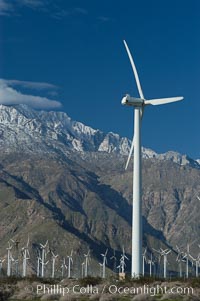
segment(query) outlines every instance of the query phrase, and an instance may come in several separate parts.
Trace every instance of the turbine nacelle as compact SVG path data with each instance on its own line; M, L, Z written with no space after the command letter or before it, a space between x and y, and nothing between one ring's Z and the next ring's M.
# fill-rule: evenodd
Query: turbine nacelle
M126 94L122 99L121 103L123 104L121 105L136 106L142 106L144 102L144 100L140 98L131 97L129 94Z

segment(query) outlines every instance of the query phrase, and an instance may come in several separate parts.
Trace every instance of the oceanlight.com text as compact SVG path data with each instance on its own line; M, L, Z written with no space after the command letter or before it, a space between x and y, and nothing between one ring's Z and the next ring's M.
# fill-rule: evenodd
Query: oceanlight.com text
M131 287L112 285L105 285L102 287L88 285L85 287L78 285L70 286L70 287L59 285L52 285L40 284L42 285L37 285L36 290L37 295L44 295L42 294L53 295L58 294L64 296L68 294L79 294L83 295L94 294L99 294L108 293L114 295L133 295L144 294L152 296L167 294L175 295L179 294L180 295L193 295L195 290L191 287L185 287L177 286L169 288L170 287L162 286L158 285L154 286L145 285L137 287Z

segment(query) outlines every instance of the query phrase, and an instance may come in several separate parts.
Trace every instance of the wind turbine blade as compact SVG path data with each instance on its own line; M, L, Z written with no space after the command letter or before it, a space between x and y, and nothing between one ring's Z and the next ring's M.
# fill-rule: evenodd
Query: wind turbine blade
M133 152L134 146L134 135L133 137L130 150L129 153L129 155L126 163L125 170L127 170L131 157Z
M183 97L173 97L169 98L165 98L155 99L145 100L144 103L146 105L160 105L167 104L173 102L175 102L183 100Z
M193 242L192 240L192 244L191 242L189 246L192 246L197 240L196 238Z
M30 254L28 249L27 248L27 252L28 258L26 259L30 259Z
M27 245L27 249L29 245L29 234L28 236Z
M194 262L195 260L195 259L190 253L189 256Z
M140 97L140 98L144 99L144 97L143 92L141 87L139 78L136 67L134 63L133 59L127 44L125 40L123 41L128 55L133 71L135 78L138 90Z
M159 254L161 254L161 252L160 251L153 248L152 249Z

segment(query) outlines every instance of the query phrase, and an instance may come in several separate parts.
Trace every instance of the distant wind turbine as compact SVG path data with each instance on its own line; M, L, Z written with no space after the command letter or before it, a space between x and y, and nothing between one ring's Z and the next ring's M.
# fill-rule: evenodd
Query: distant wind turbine
M123 41L132 67L136 82L140 98L132 97L128 94L122 98L122 104L134 107L134 135L127 162L126 167L127 168L134 148L133 186L133 203L132 226L132 263L131 274L132 278L139 277L142 273L142 219L141 192L142 186L141 171L141 125L144 109L148 105L160 105L169 103L179 101L183 99L183 97L174 97L168 98L152 99L146 100L143 93L140 83L138 75L134 62L126 41Z
M109 258L112 260L113 260L113 272L116 273L117 271L117 259L115 253L115 249L113 252L113 256Z
M2 276L3 262L6 260L4 259L0 259L0 276Z
M40 277L40 266L42 258L41 260L41 254L39 248L37 251L37 277Z
M43 279L44 275L44 267L47 263L47 262L45 263L46 252L46 248L48 244L48 239L45 244L46 245L44 245L40 243L40 246L42 250L41 265L41 276Z
M143 273L142 271L143 278L145 273L145 268L146 256L147 248L145 248L143 255L142 253L143 263Z
M67 271L68 268L65 262L65 258L63 258L63 261L61 267L61 272L63 278L64 276L64 272L66 268Z
M161 247L160 250L153 249L153 250L162 256L163 256L163 266L164 264L163 276L166 280L167 277L167 256L170 252L171 254L171 250L165 249L164 251Z
M107 259L106 255L107 255L108 249L107 249L105 253L105 254L101 254L102 258L103 256L102 270L102 278L105 278L105 267L107 263Z
M153 258L153 254L151 252L151 257L150 258L147 262L149 265L149 275L151 278L152 274L152 264L154 267L155 262L154 264Z
M57 256L58 258L58 253L56 256L52 250L51 249L52 259L52 271L51 278L54 278L55 276L55 264Z
M196 273L195 271L196 277L197 279L199 276L199 266L200 258L200 254L197 254L199 255L195 258L191 255L189 255L193 262L194 260L195 264L195 269Z
M179 275L181 279L182 277L182 262L186 262L186 261L184 258L183 260L184 252L180 250L180 249L176 244L176 248L178 252L178 254L176 260L178 262L179 268Z
M68 257L67 255L68 261L68 278L72 277L71 276L71 266L73 263L72 254L73 256L73 249Z
M88 268L90 260L90 249L87 254L84 254L85 260L84 269L85 267L85 272L84 276L87 277L88 275Z
M11 251L12 247L9 241L8 244L9 245L7 249L7 275L8 277L11 276L11 271L12 257Z
M196 242L196 238L192 243L188 244L190 243L187 243L186 253L185 251L183 258L181 258L186 260L186 278L190 277L189 276L189 258L191 258L190 250L190 246L191 246Z
M123 252L120 259L120 265L116 268L119 268L119 273L120 271L123 275L125 272L125 266L126 268L125 259L129 260L128 259L128 258L125 254L124 245L123 247Z
M27 260L31 259L30 258L29 249L28 251L29 241L29 236L27 242L26 246L21 249L22 257L23 257L23 261L22 265L23 265L22 273L22 277L26 277L27 271Z

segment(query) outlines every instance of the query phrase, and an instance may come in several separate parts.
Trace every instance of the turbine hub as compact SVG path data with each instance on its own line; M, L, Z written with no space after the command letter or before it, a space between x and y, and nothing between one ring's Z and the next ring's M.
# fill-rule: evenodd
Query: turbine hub
M145 99L132 97L128 94L126 94L122 99L121 103L123 104L121 105L136 106L142 106L144 104L144 100Z

